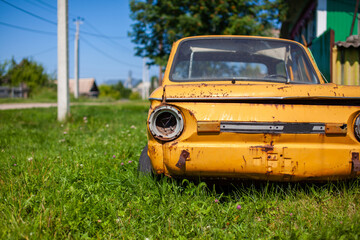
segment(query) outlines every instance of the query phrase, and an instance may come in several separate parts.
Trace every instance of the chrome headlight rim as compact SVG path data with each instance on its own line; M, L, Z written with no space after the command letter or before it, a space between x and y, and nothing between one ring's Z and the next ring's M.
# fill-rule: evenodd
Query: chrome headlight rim
M177 108L170 105L163 105L154 109L154 110L150 115L148 123L149 128L150 132L154 138L155 138L162 141L171 141L179 137L181 134L183 130L184 126L184 120L183 116L180 111ZM159 123L158 118L160 117L164 117L164 115L168 115L169 117L169 113L173 117L172 121L176 121L176 125L170 127L171 129L167 134L165 128L162 128L156 125L160 124Z
M360 142L360 113L355 117L354 126L354 134L356 139Z

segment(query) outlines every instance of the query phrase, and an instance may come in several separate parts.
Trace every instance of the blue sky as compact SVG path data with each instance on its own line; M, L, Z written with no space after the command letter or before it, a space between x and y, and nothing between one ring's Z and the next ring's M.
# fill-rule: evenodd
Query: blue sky
M135 56L134 45L127 35L131 28L132 21L130 17L129 0L124 0L68 0L69 22L69 77L73 78L74 68L74 50L75 26L73 19L80 17L85 19L80 26L80 78L94 77L98 84L108 80L119 79L126 79L130 70L134 78L141 78L143 59ZM56 73L57 63L57 38L56 34L57 28L56 24L57 20L57 0L0 0L0 62L14 58L18 63L23 57L28 57L42 64L48 73ZM158 72L153 68L150 72L150 77ZM94 36L90 34L106 36L102 37ZM31 29L31 31L25 30L19 28ZM31 16L32 14L39 17Z

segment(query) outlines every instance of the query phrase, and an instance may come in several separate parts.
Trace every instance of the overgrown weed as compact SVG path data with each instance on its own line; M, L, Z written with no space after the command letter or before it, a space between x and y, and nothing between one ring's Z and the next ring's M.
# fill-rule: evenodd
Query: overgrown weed
M91 239L95 238L106 239L154 239L167 238L186 239L190 238L201 239L342 239L358 239L360 234L359 203L360 199L359 180L319 184L248 182L222 184L199 181L177 180L166 177L155 178L146 176L139 176L137 172L137 162L143 147L146 143L146 123L147 107L142 104L123 104L99 106L76 106L71 108L72 116L66 123L57 123L56 118L56 108L2 111L0 117L0 219L0 239L37 239L46 238Z

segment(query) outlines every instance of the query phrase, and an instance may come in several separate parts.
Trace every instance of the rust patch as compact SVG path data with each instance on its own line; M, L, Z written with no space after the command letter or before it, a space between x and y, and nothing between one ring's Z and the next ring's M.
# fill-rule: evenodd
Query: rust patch
M189 114L193 117L195 117L193 112L189 110Z
M279 87L278 90L284 90L286 88L290 88L290 86L282 86L284 87Z
M327 123L325 126L325 134L328 135L346 135L347 133L347 124L328 123Z
M190 155L188 151L184 150L183 149L180 155L179 160L175 166L179 168L180 169L184 168L186 163L186 160L189 156Z
M270 151L273 151L274 150L273 141L271 141L270 145L268 144L261 146L250 146L250 149L260 149L262 151L266 152L266 153Z
M148 149L150 153L150 155L155 155L156 153L155 147L153 146L152 146L149 148Z
M165 90L166 86L166 84L163 88L162 102L163 103L167 102L166 101L166 97L165 92L166 94L166 88Z
M359 154L358 152L352 152L352 172L356 172L360 171L360 167Z
M176 142L175 142L170 145L174 146L178 144L177 140Z
M266 145L262 146L251 146L250 149L261 149L261 151L267 152L275 150L273 149L275 148L271 145Z

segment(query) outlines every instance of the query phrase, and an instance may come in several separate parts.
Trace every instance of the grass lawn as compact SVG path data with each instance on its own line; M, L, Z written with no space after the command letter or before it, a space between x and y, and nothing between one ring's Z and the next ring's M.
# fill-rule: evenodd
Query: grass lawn
M28 98L0 98L0 104L17 103L56 103L57 101L57 94L56 89L44 87L39 89L38 89ZM109 97L94 98L84 97L86 96L81 96L77 99L74 98L73 94L70 94L70 102L73 103L109 103L117 101Z
M75 106L71 108L72 116L65 124L56 122L56 108L0 111L0 239L80 239L166 239L170 238L181 239L193 238L200 239L360 239L360 180L336 183L314 184L283 184L265 183L254 185L248 183L221 186L162 178L156 180L149 177L138 177L137 170L138 158L143 147L146 143L146 118L149 104L131 102L126 104L113 104L97 106Z

